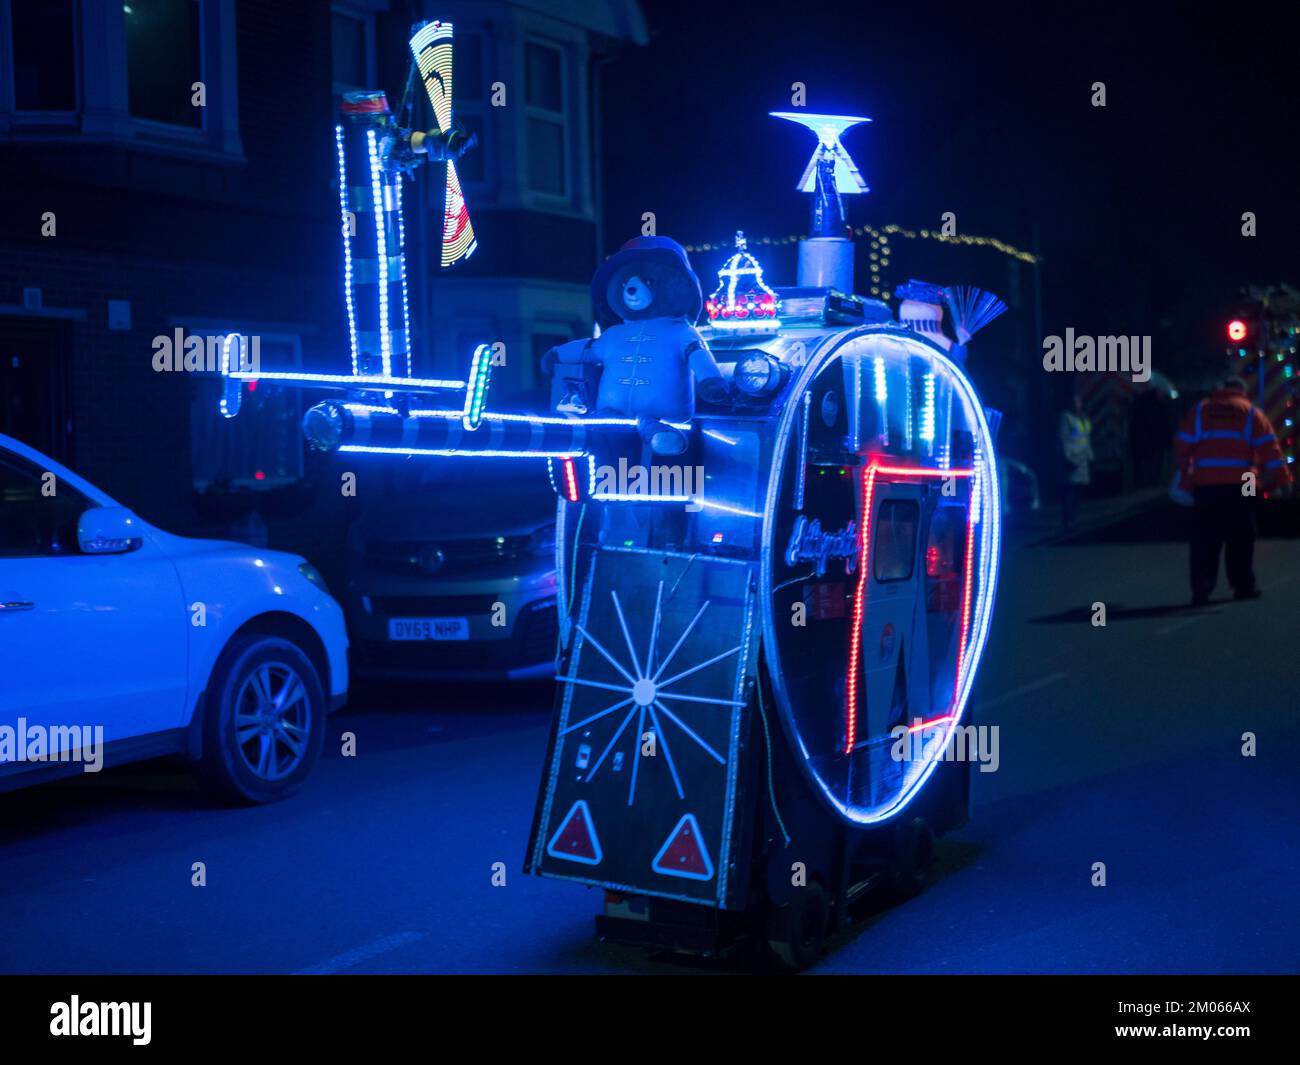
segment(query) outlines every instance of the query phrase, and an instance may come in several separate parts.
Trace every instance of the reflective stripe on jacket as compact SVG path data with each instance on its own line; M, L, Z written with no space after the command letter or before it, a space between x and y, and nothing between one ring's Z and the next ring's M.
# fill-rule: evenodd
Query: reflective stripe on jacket
M1267 416L1240 391L1219 388L1187 413L1174 441L1175 455L1186 488L1241 483L1243 473L1254 469L1265 487L1290 481L1291 473L1284 463L1280 446Z

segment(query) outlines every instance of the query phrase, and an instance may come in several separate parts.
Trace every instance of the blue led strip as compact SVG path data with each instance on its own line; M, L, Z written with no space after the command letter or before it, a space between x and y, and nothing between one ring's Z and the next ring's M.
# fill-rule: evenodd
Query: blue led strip
M404 346L406 357L406 371L409 376L412 372L412 341L410 321L407 269L405 255L405 242L404 215L402 203L402 176L399 172L395 177L395 211L398 227L398 255L401 289Z
M378 297L380 320L380 340L382 373L384 377L392 377L391 333L389 324L388 289L389 280L382 183L382 171L375 130L366 130L370 170L370 184L375 218L378 276Z
M225 376L238 380L275 380L327 387L352 385L367 390L376 390L376 386L383 386L386 390L415 392L441 390L459 391L465 387L465 381L449 379L429 379L381 376L360 376L354 375L272 371L266 372L231 371Z
M803 511L805 497L810 410L812 395L810 391L806 391L803 397L801 416L799 459L797 473L795 507L796 511Z
M486 414L478 431L466 428L462 411L426 412L420 417L405 417L394 408L386 408L376 404L347 403L335 406L345 414L337 441L343 451L420 455L463 454L491 457L575 458L586 454L588 428L580 421L540 424L523 421L505 421Z
M351 240L347 194L347 178L342 125L335 125L339 172L339 189L341 216L341 228L344 256L344 289L348 320L352 373L354 377L358 374L358 347L356 321L353 296L353 274Z

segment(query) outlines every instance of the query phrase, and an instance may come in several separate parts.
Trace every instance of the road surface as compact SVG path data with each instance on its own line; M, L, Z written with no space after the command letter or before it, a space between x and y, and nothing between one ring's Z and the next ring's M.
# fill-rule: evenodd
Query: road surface
M1008 547L990 649L977 688L979 722L999 726L999 769L975 774L973 821L941 844L936 880L924 896L882 912L838 939L815 971L843 973L1272 972L1300 970L1300 923L1294 919L1300 855L1300 542L1265 540L1257 552L1263 599L1187 608L1185 547L1146 536L1154 522L1141 518L1071 544ZM466 688L432 684L412 690L371 692L333 721L325 761L299 798L271 808L209 808L171 766L126 767L72 783L0 795L0 972L701 972L710 968L593 941L598 891L527 876L520 870L544 749L550 697L546 686ZM339 735L355 732L358 756L341 757ZM194 862L206 864L206 887L191 886ZM1256 735L1257 755L1241 754L1246 731ZM1106 604L1106 626L1092 625L1095 603ZM1091 885L1097 862L1105 863L1106 887ZM498 861L508 869L504 887L491 882Z

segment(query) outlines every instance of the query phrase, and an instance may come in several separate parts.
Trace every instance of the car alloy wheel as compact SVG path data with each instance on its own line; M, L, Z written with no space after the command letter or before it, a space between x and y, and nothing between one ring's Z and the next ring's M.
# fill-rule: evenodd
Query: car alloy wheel
M211 675L203 706L202 735L199 772L212 796L239 804L281 801L298 790L319 760L325 738L326 702L321 672L303 648L282 636L254 631L237 634L220 655Z
M306 754L312 725L312 708L305 684L293 666L280 660L260 663L245 679L236 697L235 713L236 746L246 767L259 778L268 781L283 780L297 769Z

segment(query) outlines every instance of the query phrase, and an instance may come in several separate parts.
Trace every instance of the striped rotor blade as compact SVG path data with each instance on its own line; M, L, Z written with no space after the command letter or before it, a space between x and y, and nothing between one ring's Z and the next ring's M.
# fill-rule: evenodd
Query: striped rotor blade
M445 131L451 128L452 116L453 26L446 22L429 22L419 28L409 41L410 48L416 62L435 117L440 130Z
M444 209L444 224L441 262L443 267L448 267L470 256L478 246L454 162L448 161L446 165L446 187Z

